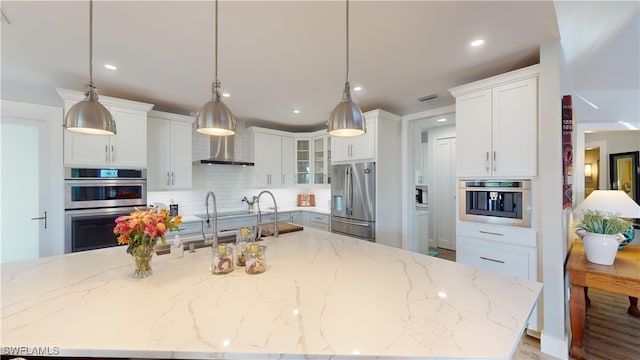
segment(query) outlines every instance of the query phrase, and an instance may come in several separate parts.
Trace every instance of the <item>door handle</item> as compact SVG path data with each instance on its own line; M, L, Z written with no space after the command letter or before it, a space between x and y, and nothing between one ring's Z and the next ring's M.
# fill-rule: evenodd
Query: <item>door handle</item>
M44 216L40 217L31 218L31 220L44 220L44 229L47 229L47 213L48 212L44 211Z
M346 220L333 217L331 221L353 225L366 227L370 227L370 225L369 223L356 221L350 220Z
M175 185L175 174L172 170L171 175L171 181L172 185Z
M496 151L493 151L493 170L495 173L496 169Z
M167 171L167 181L166 185L168 186L171 185L171 176L169 171Z
M486 158L485 163L486 171L488 174L489 170L489 152L486 152Z
M111 145L111 162L114 162L115 160L115 158L114 145Z
M105 162L109 162L109 156L108 149L108 145L105 145Z
M481 256L480 255L480 259L493 262L504 264L504 261L494 259Z

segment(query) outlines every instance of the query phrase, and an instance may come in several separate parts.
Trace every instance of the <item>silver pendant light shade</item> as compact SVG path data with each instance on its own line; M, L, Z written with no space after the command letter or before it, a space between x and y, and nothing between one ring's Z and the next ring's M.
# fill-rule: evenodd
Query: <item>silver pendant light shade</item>
M226 105L221 101L220 92L220 82L218 79L218 72L217 68L218 58L217 54L218 22L218 1L215 1L215 43L214 47L215 55L215 80L212 85L212 99L203 105L196 116L196 131L203 134L218 136L227 136L235 134L236 126L236 120Z
M346 3L346 64L346 78L342 101L335 107L330 116L328 123L328 131L331 136L348 137L358 136L366 133L366 123L362 111L356 104L352 102L349 79L349 1L347 0Z
M89 64L90 80L87 85L88 89L85 95L85 99L79 102L70 108L67 113L63 124L66 129L71 131L89 134L104 135L112 135L116 134L116 126L115 121L111 114L103 105L98 102L98 95L92 79L92 40L93 36L92 25L92 1L90 1L90 22L89 31L90 35L89 58Z

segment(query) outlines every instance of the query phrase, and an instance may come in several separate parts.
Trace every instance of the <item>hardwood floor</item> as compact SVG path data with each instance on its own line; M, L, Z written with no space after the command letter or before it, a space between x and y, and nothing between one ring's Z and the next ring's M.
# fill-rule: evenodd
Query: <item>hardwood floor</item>
M640 317L634 317L627 314L627 309L629 305L628 298L625 296L606 292L595 289L589 289L588 294L591 302L587 310L584 334L584 348L587 360L635 360L640 359ZM528 359L551 360L557 358L540 351L540 343L539 339L525 334L522 339L515 353L513 358L520 360ZM455 261L455 251L439 248L429 248L440 253L438 257L447 260Z

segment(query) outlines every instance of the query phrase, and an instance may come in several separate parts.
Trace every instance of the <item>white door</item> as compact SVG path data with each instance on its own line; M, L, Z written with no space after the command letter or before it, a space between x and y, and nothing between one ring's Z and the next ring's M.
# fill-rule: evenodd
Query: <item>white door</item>
M455 250L455 210L456 206L455 187L455 138L446 138L444 139L437 139L435 159L436 165L434 173L435 179L435 207L438 211L434 211L436 226L436 239L437 247L443 248L451 250Z
M1 262L24 260L64 253L63 219L64 213L62 151L62 108L6 101L2 101L2 115L0 124L1 190L0 226Z

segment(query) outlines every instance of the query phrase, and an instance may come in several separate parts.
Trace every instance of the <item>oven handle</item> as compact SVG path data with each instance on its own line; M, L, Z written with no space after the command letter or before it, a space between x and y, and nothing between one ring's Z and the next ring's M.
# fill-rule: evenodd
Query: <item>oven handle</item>
M129 213L136 210L137 207L116 207L114 208L110 208L88 209L81 209L65 210L65 216L74 216L79 215L83 216L106 215L114 214L119 213Z

